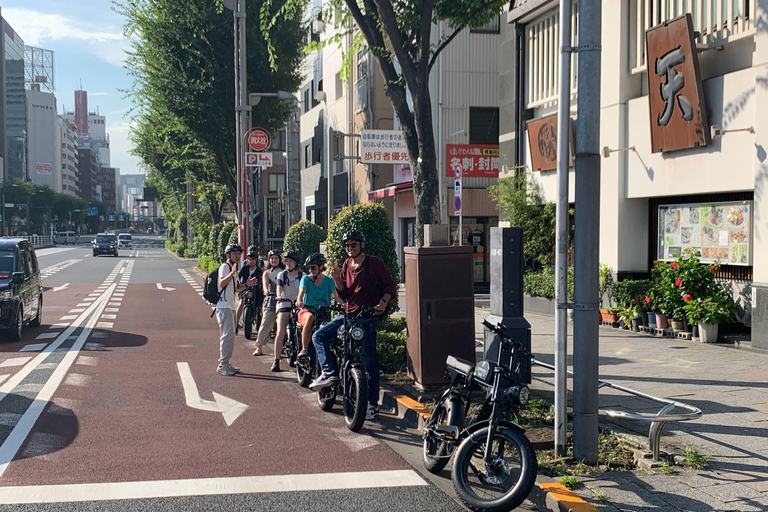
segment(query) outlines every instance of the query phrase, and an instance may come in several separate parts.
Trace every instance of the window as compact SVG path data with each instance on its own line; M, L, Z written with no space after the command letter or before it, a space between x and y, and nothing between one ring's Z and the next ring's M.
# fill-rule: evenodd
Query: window
M335 89L336 87L335 95L335 99L338 100L343 96L343 82L341 78L341 74L340 72L335 74Z
M484 25L480 27L476 28L471 28L470 31L472 33L494 33L498 34L500 31L500 17L501 16L497 15Z
M286 178L285 174L271 173L273 174L269 174L269 193L275 193L279 190L286 190Z
M304 168L308 168L309 167L313 164L312 159L312 143L308 143L304 145L303 155L304 153Z
M498 144L499 140L499 108L489 108L471 107L470 111L469 144Z
M358 80L360 80L368 77L368 65L369 61L368 56L368 48L364 48L357 52L357 76Z

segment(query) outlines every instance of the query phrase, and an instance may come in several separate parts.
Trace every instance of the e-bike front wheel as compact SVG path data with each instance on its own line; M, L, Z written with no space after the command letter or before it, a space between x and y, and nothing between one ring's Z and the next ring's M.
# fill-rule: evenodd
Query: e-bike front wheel
M364 423L366 414L368 399L368 388L365 373L361 368L351 368L348 372L346 382L346 388L343 403L343 409L346 425L349 430L355 432L359 431L362 427Z

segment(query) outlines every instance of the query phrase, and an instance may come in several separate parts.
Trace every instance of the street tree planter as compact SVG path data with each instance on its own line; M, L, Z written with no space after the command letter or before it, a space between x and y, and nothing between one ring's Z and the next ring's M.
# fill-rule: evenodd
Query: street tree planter
M618 311L614 310L614 308L607 309L603 308L600 310L601 320L605 323L616 324L619 320L619 316Z
M718 324L714 324L698 323L699 338L702 343L716 343L718 340Z

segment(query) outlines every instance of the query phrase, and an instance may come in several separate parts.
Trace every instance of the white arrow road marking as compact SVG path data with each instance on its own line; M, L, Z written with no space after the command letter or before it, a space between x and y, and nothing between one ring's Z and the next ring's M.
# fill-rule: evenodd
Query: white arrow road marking
M188 363L184 362L176 362L182 383L186 401L186 405L192 408L205 411L221 412L228 427L243 413L248 409L247 405L236 401L215 392L212 392L215 401L205 400L200 397L198 390L190 369Z
M172 291L176 289L170 287L164 288L161 283L157 283L157 287L159 290Z
M70 283L65 283L65 284L53 288L52 291L55 292L60 291L68 287Z

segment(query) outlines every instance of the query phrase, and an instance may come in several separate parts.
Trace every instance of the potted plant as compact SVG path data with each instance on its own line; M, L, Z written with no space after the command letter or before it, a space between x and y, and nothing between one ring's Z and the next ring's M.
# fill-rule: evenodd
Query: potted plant
M604 322L613 322L617 321L616 319L612 320L608 320L608 311L603 306L607 294L608 302L610 305L610 295L608 295L611 289L611 285L613 282L612 271L611 267L606 264L601 263L599 266L599 299L601 319L601 324Z
M619 314L622 308L614 307L600 309L601 319L603 323L608 323L612 325L616 325L619 320Z
M719 324L733 321L735 313L735 308L731 298L723 291L721 290L708 297L702 298L693 298L687 302L684 307L687 317L689 323L698 325L699 337L700 341L704 343L713 343L717 342Z
M639 326L641 322L640 315L640 306L629 306L622 309L619 316L624 325L625 329L630 329L635 332L639 331Z

